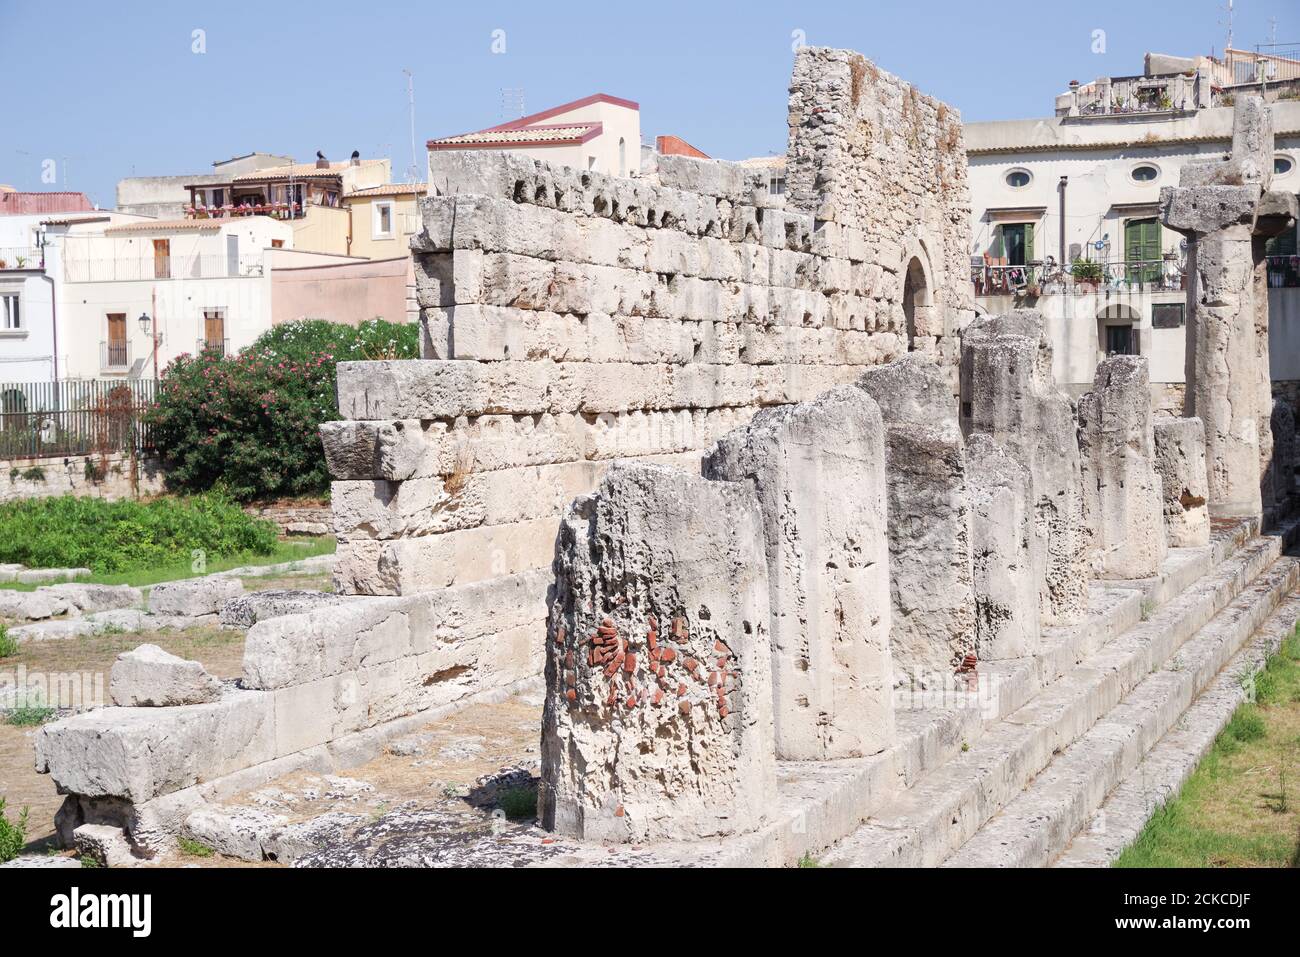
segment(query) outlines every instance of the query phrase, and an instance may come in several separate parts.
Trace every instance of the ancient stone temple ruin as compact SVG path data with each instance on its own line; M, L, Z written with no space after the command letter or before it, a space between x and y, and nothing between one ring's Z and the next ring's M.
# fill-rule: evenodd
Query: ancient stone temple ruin
M109 708L53 723L38 734L37 761L68 795L60 827L118 826L140 847L159 846L242 788L300 768L331 769L366 760L396 734L471 703L544 684L537 819L552 864L791 865L809 855L838 866L1107 864L1189 772L1240 699L1243 680L1300 616L1297 564L1281 553L1293 534L1294 415L1268 401L1254 240L1295 213L1266 189L1267 111L1243 101L1232 162L1197 173L1166 197L1166 217L1197 240L1187 418L1153 417L1145 358L1108 358L1077 405L1055 384L1045 323L1034 311L975 317L968 278L969 212L958 114L850 51L803 47L796 55L789 100L788 193L781 198L741 165L664 155L655 174L623 180L503 153L435 152L422 233L413 244L424 359L340 364L338 421L321 430L334 481L338 604L257 622L248 633L242 681L202 704ZM533 862L522 842L496 841L487 860Z

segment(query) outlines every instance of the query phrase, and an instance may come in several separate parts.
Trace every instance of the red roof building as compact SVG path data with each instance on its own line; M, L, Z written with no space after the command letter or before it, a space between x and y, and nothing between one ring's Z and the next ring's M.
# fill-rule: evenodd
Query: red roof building
M83 192L63 191L39 192L23 192L0 186L0 215L21 215L89 212L95 209Z

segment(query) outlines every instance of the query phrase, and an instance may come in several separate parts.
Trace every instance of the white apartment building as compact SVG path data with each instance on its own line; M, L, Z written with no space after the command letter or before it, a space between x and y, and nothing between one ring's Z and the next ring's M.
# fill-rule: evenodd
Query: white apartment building
M1182 165L1219 159L1230 149L1234 95L1262 92L1252 76L1237 87L1222 85L1221 63L1149 55L1143 76L1103 78L1086 85L1074 83L1057 100L1055 115L1036 119L967 123L965 129L972 207L972 277L980 311L996 313L1019 307L1035 308L1046 316L1054 346L1057 379L1077 394L1090 387L1097 362L1107 354L1130 353L1149 356L1152 382L1163 384L1156 399L1174 406L1184 375L1186 241L1159 223L1159 189L1178 185ZM1294 230L1268 245L1273 379L1300 380L1300 267ZM1300 101L1285 89L1269 91L1261 89L1272 102L1275 136L1273 189L1300 192Z

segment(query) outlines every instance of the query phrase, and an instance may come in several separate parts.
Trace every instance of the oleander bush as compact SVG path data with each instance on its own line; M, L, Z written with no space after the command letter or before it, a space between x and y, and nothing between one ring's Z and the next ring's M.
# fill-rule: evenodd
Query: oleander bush
M230 497L218 491L193 496L160 498L149 501L115 501L67 496L20 500L0 505L0 563L19 563L34 568L89 568L96 573L124 572L190 561L194 550L203 550L208 561L234 555L270 555L278 544L275 524L249 516Z
M220 485L239 502L325 493L330 483L318 426L337 417L336 366L338 361L418 357L418 326L372 320L355 327L317 320L303 320L276 326L234 357L225 357L213 352L180 356L163 371L154 408L145 415L166 471L169 488L180 491L203 491Z

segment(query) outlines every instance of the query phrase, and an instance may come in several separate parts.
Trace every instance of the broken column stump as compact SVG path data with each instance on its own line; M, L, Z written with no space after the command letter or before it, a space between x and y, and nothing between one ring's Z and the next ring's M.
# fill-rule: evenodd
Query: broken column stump
M888 522L892 608L890 642L897 684L909 683L923 687L939 686L975 648L969 501L967 496L965 451L948 374L927 357L914 353L866 372L856 383L877 401L886 427L886 471L889 495Z
M707 478L750 483L762 507L769 588L776 755L787 760L819 760L875 754L894 744L890 634L890 567L886 539L885 446L880 411L863 391L847 386L834 389L809 402L762 411L748 426L729 433L707 455L703 469Z
M1018 310L1003 316L982 317L970 325L963 335L960 383L960 422L963 434L986 433L1030 471L1035 515L1034 559L1040 582L1040 621L1048 625L1079 622L1086 612L1088 591L1085 537L1082 522L1081 478L1074 409L1068 397L1057 388L1052 371L1052 350L1041 315L1031 310Z
M1040 649L1039 586L1033 558L1034 520L1031 477L1027 469L985 434L974 434L966 444L967 484L971 515L971 544L975 606L975 653L978 660L997 660L1030 656Z
M757 828L776 803L767 578L761 511L749 486L709 480L666 466L617 463L610 467L595 493L576 499L561 522L554 565L556 577L549 612L539 811L543 826L560 834L595 840L697 839Z
M1154 421L1153 430L1156 455L1156 467L1162 483L1166 540L1170 547L1199 547L1208 545L1210 537L1204 427L1200 419L1159 416Z
M1078 404L1078 424L1085 524L1089 534L1089 551L1095 573L1103 579L1136 579L1156 576L1168 552L1163 517L1164 506L1161 481L1156 469L1148 365L1148 360L1142 356L1116 355L1099 362L1095 373L1093 390L1081 397Z

